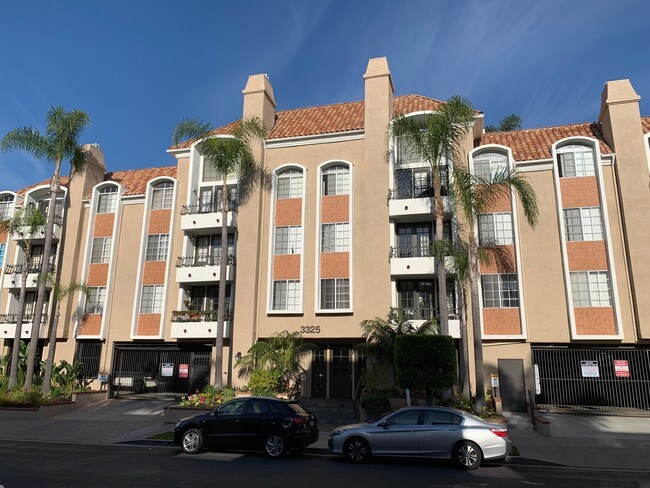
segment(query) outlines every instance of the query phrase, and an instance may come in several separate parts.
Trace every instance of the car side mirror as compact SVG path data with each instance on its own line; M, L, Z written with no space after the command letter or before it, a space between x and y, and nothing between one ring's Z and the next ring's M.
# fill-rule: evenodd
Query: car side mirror
M218 410L215 409L212 413L212 415L216 417L220 415Z
M381 428L386 428L386 427L391 424L388 421L384 420L380 422L379 422L378 426L383 427Z

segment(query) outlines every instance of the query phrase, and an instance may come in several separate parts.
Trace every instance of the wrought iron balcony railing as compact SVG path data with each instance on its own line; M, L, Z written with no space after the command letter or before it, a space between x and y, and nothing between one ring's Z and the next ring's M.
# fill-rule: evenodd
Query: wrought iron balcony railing
M14 313L10 314L0 314L0 324L15 324L17 321L17 314ZM32 323L34 318L34 314L33 313L29 314L23 314L23 324L27 324ZM48 318L47 314L43 314L41 318L41 323L44 324L46 323Z
M406 318L414 320L427 320L433 318L439 319L440 315L438 309L431 307L421 306L416 307L401 307L402 312ZM459 318L459 314L457 310L449 308L448 312L449 318L450 319L454 320Z
M222 208L221 202L217 202L219 203L205 204L183 205L181 211L181 215L186 215L203 214L221 212ZM238 210L238 206L237 202L230 202L228 205L228 211L232 212L236 212Z
M209 255L207 256L201 256L197 257L193 256L178 257L177 260L176 267L182 268L185 267L196 267L217 266L221 265L221 255ZM234 256L228 256L227 260L227 264L231 266L235 265L236 261Z
M5 274L22 274L24 264L9 264L5 266ZM28 274L40 273L41 269L41 263L33 264L28 266L27 270ZM55 265L50 265L49 272L55 272Z
M217 322L218 310L209 310L205 311L201 310L182 310L180 311L172 311L171 321L174 322L186 323L199 322ZM230 320L230 310L226 307L225 314L225 319L226 321Z
M422 257L432 257L431 248L430 246L399 246L397 247L391 247L390 251L389 258L399 258Z

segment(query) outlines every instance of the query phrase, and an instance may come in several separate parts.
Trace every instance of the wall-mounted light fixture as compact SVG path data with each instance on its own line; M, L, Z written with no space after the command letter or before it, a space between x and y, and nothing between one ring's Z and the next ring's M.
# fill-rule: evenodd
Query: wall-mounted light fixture
M235 354L235 358L236 362L239 362L241 360L242 356L241 352L238 352Z

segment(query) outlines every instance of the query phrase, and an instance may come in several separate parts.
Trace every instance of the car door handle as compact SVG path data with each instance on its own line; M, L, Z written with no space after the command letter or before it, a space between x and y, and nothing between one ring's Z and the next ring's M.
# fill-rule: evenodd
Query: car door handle
M456 428L450 428L447 430L452 431L457 431L460 429Z

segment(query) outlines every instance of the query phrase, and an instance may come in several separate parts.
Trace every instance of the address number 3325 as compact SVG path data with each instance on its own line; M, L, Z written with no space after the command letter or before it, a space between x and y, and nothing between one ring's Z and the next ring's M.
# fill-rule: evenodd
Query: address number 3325
M301 326L299 330L300 333L307 334L319 334L321 331L320 326Z

